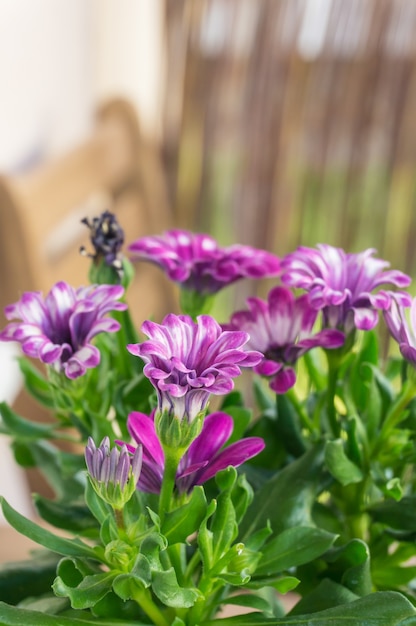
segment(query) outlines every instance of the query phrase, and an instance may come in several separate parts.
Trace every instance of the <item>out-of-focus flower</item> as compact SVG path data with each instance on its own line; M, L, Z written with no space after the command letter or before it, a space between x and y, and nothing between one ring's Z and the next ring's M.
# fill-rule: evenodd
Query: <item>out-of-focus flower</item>
M391 335L398 342L400 351L403 357L416 368L416 298L412 299L407 297L407 294L403 294L391 293L391 304L389 309L384 312L385 320ZM410 325L407 319L405 311L410 305Z
M242 278L260 278L279 275L280 269L280 260L275 256L268 252L243 245L235 245L222 249L213 238L204 234L198 234L183 230L170 230L160 236L150 236L139 239L130 245L129 249L134 255L135 259L153 262L162 268L171 280L180 283L184 289L202 294L214 294L221 289Z
M119 273L122 269L122 263L119 254L124 242L124 231L120 226L114 214L108 211L104 211L99 217L94 217L92 220L85 218L80 221L90 229L90 240L94 248L94 254L87 253L85 247L81 247L80 252L85 255L93 259L97 263L103 259L108 266L112 266Z
M240 367L251 367L259 363L262 357L260 353L243 349L249 338L246 332L236 331L224 331L214 318L207 315L200 315L195 323L190 316L168 314L161 325L150 321L143 322L142 330L150 339L140 344L130 344L126 347L134 355L141 357L145 363L144 372L156 389L158 396L159 411L168 413L181 420L185 419L190 422L204 410L211 394L220 395L228 393L234 387L233 378L241 374Z
M270 387L277 393L284 393L295 384L296 376L293 366L302 355L311 349L319 346L325 348L339 348L344 342L344 334L337 330L328 329L312 334L312 330L318 314L317 310L310 305L306 294L295 298L290 290L284 287L276 287L269 292L267 302L258 298L251 298L247 300L249 310L235 312L231 319L229 327L245 331L251 336L247 346L264 354L263 360L253 368L255 372L271 378Z
M116 446L111 450L109 437L105 437L97 448L91 436L85 449L85 458L91 483L98 495L115 508L121 508L132 496L138 483L142 465L143 452L142 446L138 446L132 455L124 444L119 450Z
M342 329L348 334L354 329L371 330L378 322L378 310L388 310L391 300L390 295L384 291L373 293L375 289L386 284L403 288L410 284L411 278L398 270L383 271L390 264L383 260L373 258L374 249L368 249L360 253L346 253L341 249L325 244L319 244L316 249L300 247L282 260L282 280L286 285L307 290L311 305L323 311L324 326Z
M181 493L190 491L194 486L202 484L214 476L217 472L230 466L237 467L262 451L265 445L263 439L256 437L250 437L236 442L221 450L231 436L233 429L233 420L228 414L217 412L207 416L204 421L202 431L192 443L180 461L176 477L176 490ZM128 429L133 439L143 447L143 463L138 485L139 489L147 492L156 493L160 492L164 471L165 458L161 444L157 436L153 418L142 413L134 412L129 415L128 422ZM135 448L130 445L126 446L131 453L135 453Z
M120 326L118 322L104 316L112 310L123 310L127 308L125 304L118 301L124 293L123 287L106 285L83 287L75 290L65 282L57 282L44 299L40 292L25 292L19 301L5 308L6 319L18 319L22 320L9 323L0 334L0 341L16 341L20 343L25 354L38 359L49 365L54 365L58 371L63 371L68 378L73 379L83 375L87 368L97 367L100 360L100 351L90 343L94 336L102 332L116 332Z

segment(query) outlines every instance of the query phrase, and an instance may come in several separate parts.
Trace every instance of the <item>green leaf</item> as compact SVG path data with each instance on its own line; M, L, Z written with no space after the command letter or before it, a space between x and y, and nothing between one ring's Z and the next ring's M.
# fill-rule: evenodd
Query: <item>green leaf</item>
M89 509L94 516L100 524L103 524L108 517L112 514L112 510L110 506L99 497L92 486L90 480L87 480L85 491L85 499Z
M53 583L53 589L56 595L70 598L72 608L77 609L84 609L93 607L98 602L108 593L111 592L113 580L117 574L115 572L109 571L84 577L77 587L72 587L66 584L61 577L58 576Z
M299 585L300 581L299 579L293 576L286 576L273 576L262 578L252 578L248 584L246 584L246 588L257 590L261 590L267 587L271 587L277 591L281 594L285 594L295 589Z
M32 422L16 414L5 402L0 402L0 412L2 419L8 430L9 434L15 437L26 439L31 439L48 438L53 436L54 426L47 424Z
M178 584L175 571L172 567L165 571L153 572L152 588L155 594L162 603L167 606L177 608L189 608L193 606L197 600L201 597L201 593L197 589L180 587Z
M316 613L334 607L352 602L360 598L346 587L329 579L323 579L313 590L313 591L301 599L291 611L289 615L303 615L311 613Z
M262 412L269 410L274 410L275 407L274 394L270 392L270 389L264 380L260 376L255 376L253 383L253 388L255 400L257 405Z
M364 596L372 592L372 582L370 568L370 554L369 549L364 541L357 539L353 539L346 544L335 548L328 553L325 558L330 563L329 572L337 577L343 585L359 596Z
M32 364L29 360L24 357L20 357L18 360L19 366L24 379L25 387L28 391L39 403L48 408L55 408L54 396L52 388L48 381L41 373L37 367Z
M277 416L276 429L276 433L284 444L288 452L294 456L299 457L305 452L306 448L302 434L297 411L287 395L276 394L276 401Z
M22 609L0 602L0 626L90 626L95 624L101 626L126 626L126 622L115 619L102 617L95 618L89 614L81 613L79 617L67 617L60 615L48 615L42 612ZM149 624L134 620L134 626L149 626Z
M264 576L274 575L288 569L302 565L318 557L328 550L333 544L337 536L320 529L312 527L298 526L285 530L265 545L263 549L263 555L256 570L255 575Z
M41 545L56 553L68 556L84 556L90 558L97 559L97 554L95 550L82 542L78 539L67 539L55 536L52 532L41 527L27 519L11 507L3 497L0 497L0 504L5 518L17 531Z
M35 558L19 562L2 564L0 567L0 600L5 601L12 604L16 604L28 596L36 596L45 593L50 590L51 585L56 574L56 568L60 557L53 553L39 551Z
M350 390L355 404L362 413L367 408L369 403L370 389L373 376L370 364L376 366L378 363L378 341L375 331L369 331L362 334L363 340L362 348L356 356L355 361L351 367L350 380Z
M140 591L149 587L152 581L152 574L150 564L148 560L144 555L139 553L136 559L133 569L129 574L121 574L114 579L113 588L116 594L123 600L128 600L135 597L137 590Z
M341 439L327 442L325 448L325 462L329 471L334 478L344 486L362 481L363 479L363 474L360 468L356 465L346 456L343 443Z
M241 606L255 609L256 610L271 614L272 612L269 602L263 598L251 593L249 594L245 593L243 594L239 594L235 596L227 598L225 604L230 605Z
M316 494L319 490L323 473L322 469L323 459L323 446L319 444L298 459L273 476L255 495L251 504L241 524L240 531L240 537L243 542L256 531L266 527L269 521L274 534L281 532L285 529L295 526L313 526L311 511Z
M416 496L405 496L400 501L386 500L368 508L368 510L376 521L383 523L392 528L403 531L416 531Z
M91 529L98 529L98 525L95 519L91 514L88 508L82 503L75 503L67 504L63 502L52 501L37 494L33 497L36 509L40 517L55 527L75 532L80 532Z
M243 436L251 421L252 417L252 411L244 407L238 406L226 406L225 412L233 418L234 425L232 434L227 442L227 446L236 441L238 441L243 438Z
M284 626L288 625L293 626L406 626L414 626L416 618L416 609L404 596L396 592L377 592L354 601L322 611L310 614L294 615L278 618L267 618L257 613L221 619L215 619L202 622L201 626Z
M190 500L184 505L167 514L164 520L161 531L171 545L185 542L188 536L195 532L199 527L206 514L207 503L203 487L199 485L193 489Z
M74 464L74 456L77 460L79 456L61 452L56 446L47 441L37 440L32 440L28 445L29 451L36 465L40 470L51 487L59 500L78 500L83 497L85 486L85 474L79 471L76 473L72 472L68 474L65 470L65 465L68 461L68 456Z

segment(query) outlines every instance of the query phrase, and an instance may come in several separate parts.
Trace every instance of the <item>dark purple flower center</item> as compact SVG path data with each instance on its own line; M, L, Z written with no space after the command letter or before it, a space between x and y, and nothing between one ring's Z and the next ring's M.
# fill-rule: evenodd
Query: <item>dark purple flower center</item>
M279 346L275 345L269 346L264 355L267 360L279 362L286 362L286 351L290 344L285 344Z

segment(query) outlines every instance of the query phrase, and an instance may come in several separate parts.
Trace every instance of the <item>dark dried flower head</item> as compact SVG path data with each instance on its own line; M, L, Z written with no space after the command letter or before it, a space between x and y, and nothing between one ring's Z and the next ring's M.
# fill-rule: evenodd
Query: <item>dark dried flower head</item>
M124 232L118 223L114 214L108 211L104 211L99 217L94 217L91 221L88 217L80 221L90 229L90 240L94 248L94 254L87 253L84 247L81 247L80 252L85 255L93 259L95 263L99 263L103 259L105 264L114 268L118 273L122 271L122 264L120 256L120 251L124 242Z

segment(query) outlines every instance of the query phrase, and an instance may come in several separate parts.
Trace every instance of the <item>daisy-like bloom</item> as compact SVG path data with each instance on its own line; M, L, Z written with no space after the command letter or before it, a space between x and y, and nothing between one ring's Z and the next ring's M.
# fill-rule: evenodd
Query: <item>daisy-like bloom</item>
M267 302L258 298L251 298L247 300L249 310L234 312L228 327L239 329L247 332L250 336L248 347L262 352L265 356L260 363L253 368L256 373L271 378L270 387L278 394L284 393L295 384L296 376L293 366L298 359L309 350L318 346L331 349L340 347L344 342L344 334L337 330L325 329L313 334L312 330L318 314L317 310L310 305L306 294L296 298L289 289L282 287L276 287L269 292Z
M200 315L195 323L190 316L168 314L161 325L150 321L143 322L142 330L150 339L139 344L129 344L127 348L131 354L141 357L145 363L144 372L158 392L158 406L161 413L166 411L180 420L185 419L190 422L204 410L211 394L220 395L228 393L234 386L233 378L241 374L241 367L251 367L259 363L262 357L260 353L246 350L244 346L249 340L247 333L240 331L224 331L213 317L206 315Z
M192 443L180 461L176 476L176 488L179 493L189 492L195 485L200 485L214 476L217 472L230 466L237 467L263 450L265 445L263 439L256 437L245 438L222 449L232 434L233 428L233 420L228 414L217 412L206 416L201 432ZM129 416L127 425L130 433L135 442L143 447L143 464L138 484L138 488L145 492L160 493L164 471L165 461L163 449L157 435L152 417L138 412L133 412ZM131 454L135 454L135 448L127 443L127 448Z
M384 317L390 333L394 339L398 342L400 351L405 360L409 362L416 368L416 298L413 299L407 294L391 293L391 304L389 309L384 312ZM410 325L407 319L405 309L410 306Z
M397 270L385 270L389 263L380 259L373 258L374 249L368 249L360 253L346 253L341 249L325 244L319 244L316 249L301 247L284 258L282 262L283 273L282 280L286 285L307 290L310 302L316 309L323 309L324 326L343 329L348 335L354 328L370 331L378 322L378 310L388 310L391 300L390 294L384 291L373 292L382 285L393 285L402 289L410 284L410 277Z
M143 452L142 446L138 446L131 455L126 446L110 448L110 441L108 437L104 437L98 449L90 436L85 451L85 458L91 484L100 497L116 508L121 508L132 496L138 483L142 465Z
M280 274L280 260L271 253L243 245L235 245L224 248L219 247L217 242L210 236L203 234L198 234L183 230L170 230L159 236L150 236L139 239L130 245L129 249L134 255L135 259L153 262L162 268L171 280L180 283L184 289L206 295L212 294L242 278L260 278L274 276Z
M127 309L126 305L118 301L124 293L122 286L110 286L106 285L83 287L76 289L64 282L57 282L44 299L40 292L25 292L19 301L4 308L7 320L19 319L20 321L10 322L0 334L0 341L16 341L21 344L23 352L28 356L36 358L62 372L70 379L74 379L85 374L87 368L96 367L100 361L100 351L90 343L94 336L102 332L116 332L121 325L113 319L103 317L110 311Z

